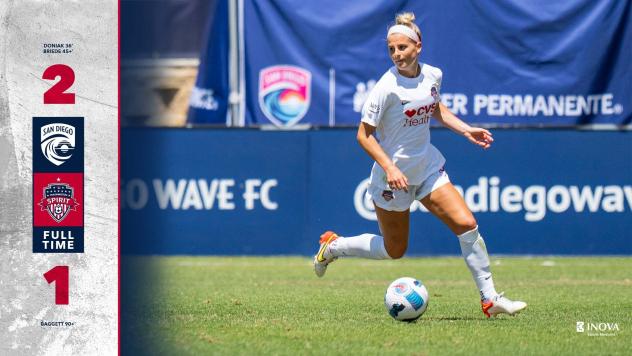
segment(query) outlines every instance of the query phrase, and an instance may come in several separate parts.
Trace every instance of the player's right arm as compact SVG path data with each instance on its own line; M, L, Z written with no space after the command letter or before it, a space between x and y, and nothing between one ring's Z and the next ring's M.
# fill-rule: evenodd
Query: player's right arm
M391 189L396 190L404 189L406 192L408 184L407 178L398 168L384 151L377 141L374 135L375 127L365 122L361 122L358 129L357 138L360 145L368 154L371 158L379 164L386 173L387 181Z
M374 135L376 129L385 115L388 104L388 99L390 92L383 76L371 91L363 106L361 122L358 129L357 138L360 145L379 166L384 170L390 189L397 190L402 189L406 190L408 185L407 177L402 173L385 152L377 140Z

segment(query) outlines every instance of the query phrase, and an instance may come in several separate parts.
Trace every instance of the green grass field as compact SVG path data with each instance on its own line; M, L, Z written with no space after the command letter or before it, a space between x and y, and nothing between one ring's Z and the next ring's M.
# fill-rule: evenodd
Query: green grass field
M373 261L357 259L341 259L331 265L325 277L320 279L313 274L310 260L301 257L247 258L201 257L152 257L135 259L131 262L136 270L152 271L152 278L146 277L148 295L138 295L142 319L130 321L135 341L151 354L196 355L222 354L227 355L294 355L298 354L329 355L499 355L503 354L578 355L632 354L632 258L529 258L501 257L491 258L497 291L505 291L508 297L526 301L529 305L526 311L515 317L505 316L487 320L481 312L477 291L461 258L406 258L395 261ZM402 276L411 276L423 280L431 294L428 310L417 323L401 323L390 318L383 304L384 290L391 281ZM619 331L593 332L577 333L577 321L588 323L617 323Z

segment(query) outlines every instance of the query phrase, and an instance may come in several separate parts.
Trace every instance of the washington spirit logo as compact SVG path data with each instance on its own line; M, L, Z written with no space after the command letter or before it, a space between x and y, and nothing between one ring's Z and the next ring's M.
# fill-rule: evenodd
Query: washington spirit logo
M59 223L65 219L71 210L76 211L76 207L79 205L74 198L74 189L69 184L63 183L59 183L60 179L58 178L58 183L52 183L47 185L44 189L44 198L37 204L41 207L42 211L47 211L50 216L58 223Z
M431 89L431 96L436 100L434 101L439 101L439 96L438 91L436 86L432 86Z
M46 159L57 166L61 165L65 162L70 159L75 148L75 128L71 125L59 123L47 124L41 128L41 148Z

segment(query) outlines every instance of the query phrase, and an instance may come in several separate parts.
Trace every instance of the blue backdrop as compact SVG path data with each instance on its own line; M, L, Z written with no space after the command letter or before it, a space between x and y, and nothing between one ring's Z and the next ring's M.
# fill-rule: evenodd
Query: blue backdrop
M422 60L443 70L442 101L470 122L534 126L603 123L622 125L631 124L632 117L632 0L520 1L457 1L355 0L351 1L325 0L316 2L293 0L261 1L243 0L241 72L245 94L245 121L246 125L273 124L284 127L300 123L328 126L335 125L356 125L360 108L372 86L391 65L385 43L385 34L396 13L406 10L415 12L423 34ZM214 78L227 73L223 64L228 53L204 55L197 85L204 90L226 92ZM225 122L211 110L195 110L189 122ZM215 48L226 40L225 32L211 30L208 49Z
M355 129L343 129L294 132L264 132L251 130L123 129L122 134L122 247L124 253L153 254L312 254L317 246L317 238L324 230L333 229L344 236L378 231L370 202L364 200L364 179L368 177L371 161L355 142ZM632 254L632 132L591 132L556 130L496 130L494 147L484 152L448 130L436 129L433 133L433 142L447 158L446 168L454 184L460 186L481 227L491 253L515 254ZM459 248L455 238L437 219L415 207L412 214L410 254L459 254Z

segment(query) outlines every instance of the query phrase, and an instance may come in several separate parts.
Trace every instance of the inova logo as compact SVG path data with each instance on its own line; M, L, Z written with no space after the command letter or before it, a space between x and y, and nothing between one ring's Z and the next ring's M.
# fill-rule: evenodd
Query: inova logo
M591 336L612 336L616 332L620 331L618 323L596 322L590 322L576 321L576 332L581 333L587 332L586 333Z

